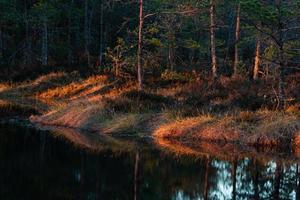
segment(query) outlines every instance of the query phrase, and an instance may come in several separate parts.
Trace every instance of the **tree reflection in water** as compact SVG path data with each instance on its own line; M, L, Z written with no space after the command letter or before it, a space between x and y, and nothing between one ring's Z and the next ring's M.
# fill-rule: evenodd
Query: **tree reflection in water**
M183 200L199 199L299 199L300 189L299 165L294 161L257 159L249 157L240 158L235 157L230 160L225 160L207 155L203 156L179 155L158 148L154 148L152 144L144 143L134 148L121 148L112 146L97 152L92 152L75 147L70 143L61 138L53 137L49 133L41 132L31 128L7 125L1 124L0 129L0 166L1 170L0 177L0 199L131 199L170 199Z

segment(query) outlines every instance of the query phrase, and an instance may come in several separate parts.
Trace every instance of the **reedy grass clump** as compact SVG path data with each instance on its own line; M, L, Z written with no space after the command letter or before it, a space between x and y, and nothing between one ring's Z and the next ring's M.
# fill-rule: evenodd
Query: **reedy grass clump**
M127 81L106 76L95 76L84 79L78 78L76 72L72 75L63 73L49 75L16 87L13 87L7 91L28 95L30 90L34 91L32 97L46 102L51 107L43 116L33 117L34 121L52 125L58 125L89 130L94 130L105 133L132 135L151 135L158 137L183 138L193 140L201 140L234 142L239 142L252 145L256 144L273 145L279 144L281 140L291 142L299 130L299 110L297 94L289 92L288 97L294 100L285 113L274 110L277 103L272 89L272 83L262 81L252 82L241 77L230 79L222 76L219 81L214 82L208 79L195 79L182 83L178 81L174 84L163 85L158 81L145 86L145 91L138 91L133 81ZM293 89L298 85L294 84Z

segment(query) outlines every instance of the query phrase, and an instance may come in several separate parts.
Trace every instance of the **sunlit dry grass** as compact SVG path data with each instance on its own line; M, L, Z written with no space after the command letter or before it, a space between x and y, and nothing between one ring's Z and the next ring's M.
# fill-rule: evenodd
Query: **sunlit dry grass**
M12 87L11 84L5 83L0 83L0 92L10 89Z
M34 98L50 107L44 115L32 117L33 121L51 125L57 125L96 131L109 134L130 135L149 135L160 138L171 138L201 141L213 141L235 143L243 143L253 145L279 145L283 143L291 144L299 131L299 106L296 102L289 106L286 112L271 111L277 103L273 101L275 96L270 89L270 83L253 83L240 77L232 79L223 76L218 83L207 79L201 79L180 83L180 82L160 86L160 82L154 83L150 86L145 86L145 91L137 91L135 81L116 79L107 75L97 75L81 79L77 72L69 73L52 73L41 77L35 80L22 83L12 87L8 86L1 86L8 89L2 93L14 96L24 96ZM297 100L297 94L290 93L291 99ZM297 81L293 88L298 88Z
M228 142L241 143L253 145L275 146L278 145L290 145L297 136L300 129L300 119L294 115L281 112L274 112L263 110L256 112L242 112L239 114L216 117L203 117L203 116L185 119L160 126L154 133L155 137L172 138L180 138L193 139L205 141L215 141Z
M57 87L55 88L51 88L45 91L43 91L39 94L38 95L39 98L49 99L58 98L68 98L76 95L81 96L87 95L88 94L86 90L92 90L93 92L93 87L97 87L98 85L102 86L108 81L108 77L106 76L102 76L98 75L100 76L93 76L83 80L75 80L71 83L66 85Z

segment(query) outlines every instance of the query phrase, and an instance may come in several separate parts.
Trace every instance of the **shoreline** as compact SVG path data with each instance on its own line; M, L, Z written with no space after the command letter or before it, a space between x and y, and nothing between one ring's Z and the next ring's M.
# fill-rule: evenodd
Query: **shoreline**
M229 162L245 158L252 158L258 160L269 160L282 162L286 163L291 162L300 162L300 148L287 147L283 149L275 146L271 147L261 146L262 147L252 146L234 143L233 143L198 141L158 138L152 137L129 136L123 135L118 137L100 133L77 129L58 126L50 126L38 124L33 124L29 127L43 131L50 131L52 136L56 138L61 138L65 140L76 148L84 149L90 152L95 153L111 149L116 152L130 152L139 151L145 148L149 148L158 149L166 153L176 156L183 156L185 155L197 158L213 158L230 161Z
M300 147L300 113L298 100L284 111L279 111L263 108L272 105L264 99L273 94L266 88L262 89L259 83L250 83L243 79L230 80L225 78L215 85L203 80L199 82L172 84L168 86L154 89L150 87L141 92L136 90L134 84L130 82L125 84L120 80L115 80L105 76L95 76L77 81L78 74L73 74L53 73L47 76L12 87L3 89L0 94L2 104L18 104L21 96L22 100L20 105L37 109L38 115L34 115L28 118L33 123L38 123L46 125L77 129L115 136L150 137L154 139L161 139L182 140L194 142L210 142L230 144L237 144L247 146L270 147ZM255 93L251 94L245 93L245 87L252 87ZM259 102L253 102L252 95L258 95ZM203 95L203 90L209 91ZM33 95L31 91L36 91Z

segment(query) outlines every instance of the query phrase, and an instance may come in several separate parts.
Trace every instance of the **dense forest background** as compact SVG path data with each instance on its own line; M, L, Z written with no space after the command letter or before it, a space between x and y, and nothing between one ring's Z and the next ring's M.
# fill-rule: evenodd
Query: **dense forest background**
M200 0L135 0L125 1L119 0L0 0L0 50L1 80L23 80L48 71L59 70L78 70L84 73L110 73L117 77L129 79L138 79L141 89L144 79L166 78L185 79L227 76L229 77L242 76L248 79L272 79L277 83L278 98L284 99L285 79L287 75L292 75L299 71L300 59L300 0L294 0Z

